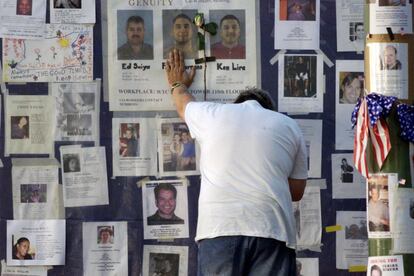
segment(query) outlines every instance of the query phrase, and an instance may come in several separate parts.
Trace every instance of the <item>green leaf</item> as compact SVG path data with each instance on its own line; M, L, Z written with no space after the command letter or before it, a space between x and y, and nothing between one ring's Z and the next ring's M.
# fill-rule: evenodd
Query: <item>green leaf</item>
M206 24L205 24L203 28L204 30L212 35L216 35L217 33L218 26L215 22L211 22Z
M205 48L205 38L203 34L199 32L198 33L198 49L200 50L204 50Z
M193 21L194 24L198 27L202 27L204 24L204 17L203 13L197 13L194 18Z

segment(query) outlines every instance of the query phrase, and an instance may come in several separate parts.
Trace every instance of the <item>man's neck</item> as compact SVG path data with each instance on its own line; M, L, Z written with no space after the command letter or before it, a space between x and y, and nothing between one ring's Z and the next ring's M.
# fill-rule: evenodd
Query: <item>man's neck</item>
M139 43L141 44L132 45L134 44L129 44L133 51L133 52L138 53L140 52L143 46L143 43Z
M175 44L175 48L186 53L194 51L193 50L193 49L191 41L186 42L182 43L176 42Z
M222 45L226 48L228 48L230 49L234 48L238 45L238 41L237 41L233 43L226 43L222 41Z
M161 218L166 219L172 219L174 215L175 214L168 215L160 213L162 212L157 211L158 214Z

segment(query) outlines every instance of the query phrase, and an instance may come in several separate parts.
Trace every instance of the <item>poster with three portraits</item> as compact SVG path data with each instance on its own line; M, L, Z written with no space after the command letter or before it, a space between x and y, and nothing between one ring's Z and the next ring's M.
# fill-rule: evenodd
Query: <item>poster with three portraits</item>
M242 2L233 0L223 1L206 1L200 2L179 0L159 1L154 2L117 0L108 2L107 8L108 24L108 86L110 107L110 111L124 111L175 110L171 100L169 86L165 79L164 70L169 51L174 48L180 49L184 54L186 65L196 67L196 77L189 91L199 100L204 100L203 64L195 64L195 59L203 57L203 51L198 51L197 38L198 29L192 22L196 13L203 13L206 23L213 22L218 24L218 32L215 36L206 35L206 56L214 56L217 60L207 63L207 101L226 102L233 101L238 94L248 86L257 86L258 82L257 49L257 35L256 14L257 10L255 1Z

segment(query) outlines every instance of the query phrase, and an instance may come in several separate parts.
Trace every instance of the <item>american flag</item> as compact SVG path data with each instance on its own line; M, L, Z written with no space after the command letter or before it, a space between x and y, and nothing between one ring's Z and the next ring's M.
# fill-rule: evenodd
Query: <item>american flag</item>
M368 135L369 123L368 114L367 103L365 99L363 99L359 108L356 125L357 125L356 132L354 138L354 161L355 167L363 176L367 178L369 174L368 173L368 169L366 157L366 150L368 139Z
M369 129L370 136L372 143L373 146L374 156L379 168L381 168L383 164L383 163L391 149L391 145L389 135L389 130L386 122L385 119L381 118L381 119L377 120L377 122L373 127Z

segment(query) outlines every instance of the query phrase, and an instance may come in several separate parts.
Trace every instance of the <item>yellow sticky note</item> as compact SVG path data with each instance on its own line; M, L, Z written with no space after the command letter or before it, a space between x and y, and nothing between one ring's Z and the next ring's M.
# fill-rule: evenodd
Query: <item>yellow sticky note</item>
M367 270L367 266L366 266L360 265L362 266L350 266L349 268L349 272L366 272Z
M332 226L328 226L325 228L326 232L334 232L342 230L342 226L340 225L336 225Z

